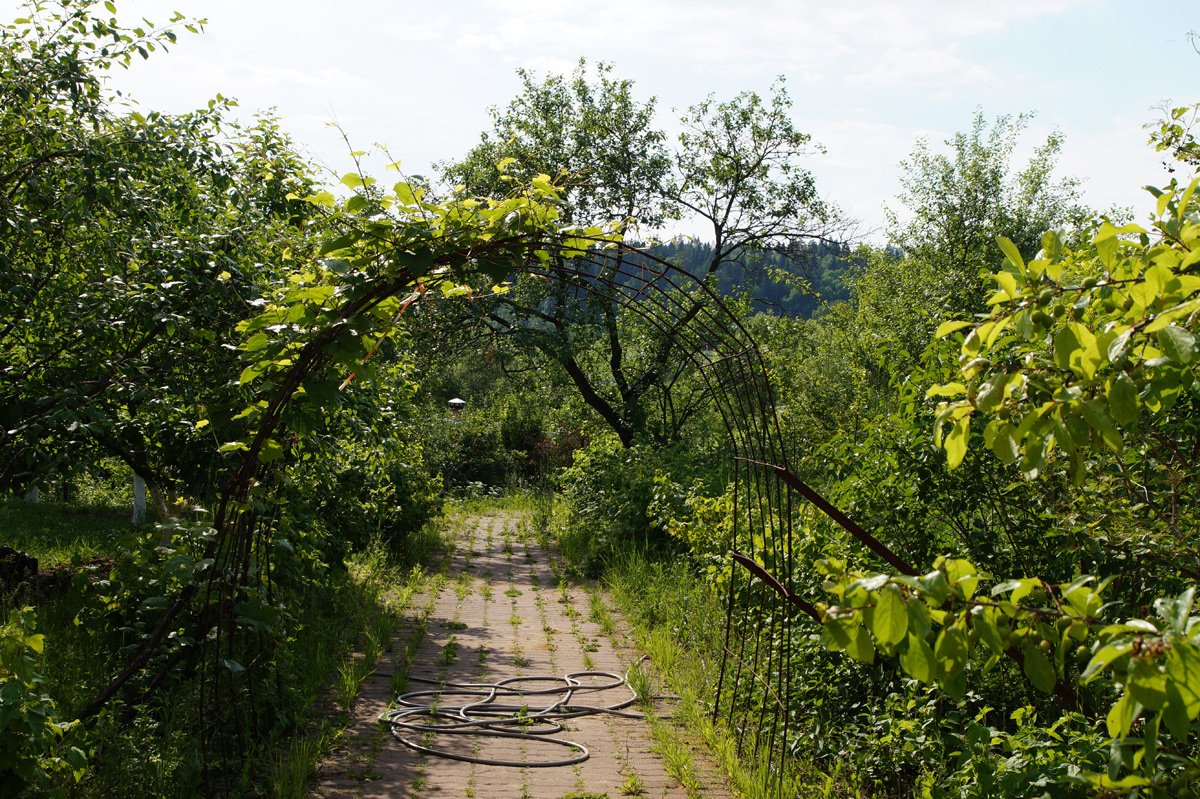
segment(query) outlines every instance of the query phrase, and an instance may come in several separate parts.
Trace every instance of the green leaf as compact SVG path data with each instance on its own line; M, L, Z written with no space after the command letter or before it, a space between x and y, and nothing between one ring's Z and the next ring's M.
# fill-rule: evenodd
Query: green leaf
M1086 683L1093 679L1116 659L1132 651L1132 644L1127 643L1116 645L1108 645L1103 647L1094 654L1080 678L1082 683Z
M1086 400L1080 404L1080 410L1087 424L1100 433L1103 440L1113 451L1122 451L1124 442L1116 428L1106 406L1097 400Z
M1004 399L1005 388L1012 376L1006 373L1002 373L994 376L980 387L976 397L975 406L980 412L991 413Z
M1163 710L1163 718L1173 737L1182 745L1189 738L1191 719L1186 712L1187 702L1183 697L1178 685L1173 682L1168 682L1166 690L1167 700Z
M1177 363L1185 365L1191 362L1195 356L1196 343L1193 334L1185 329L1173 324L1158 331L1157 338L1160 347L1166 356Z
M957 701L965 695L966 689L966 671L963 669L950 674L943 674L940 679L939 683L943 691L951 698Z
M952 559L948 558L941 562L947 576L948 582L953 585L957 585L962 591L965 599L969 599L973 596L979 581L979 571L970 561L963 559Z
M846 648L846 652L855 659L868 664L873 664L875 656L875 646L866 628L860 625L856 625L852 634L850 642Z
M1049 230L1044 233L1042 237L1042 246L1045 257L1051 261L1055 261L1061 258L1063 247L1061 235L1057 230Z
M906 603L906 611L908 615L908 628L911 634L923 638L928 635L932 628L932 620L928 605L921 601L911 601Z
M1023 275L1026 271L1025 263L1014 243L1006 237L1001 236L997 236L996 240L1001 249L1010 263L1020 271Z
M1113 738L1123 738L1127 736L1134 721L1139 716L1142 709L1138 703L1129 695L1126 691L1112 707L1106 717L1106 724L1109 735Z
M949 594L949 586L942 571L936 569L918 579L923 592L927 595L927 601L932 600L931 604L935 607L942 605L945 601Z
M1180 642L1166 652L1166 671L1168 679L1168 698L1173 694L1180 703L1180 708L1190 724L1200 713L1200 656L1195 645Z
M951 678L964 670L968 657L968 648L966 636L959 627L949 627L943 629L939 635L934 650L939 672L939 678Z
M1188 623L1195 596L1195 587L1190 587L1174 599L1159 598L1155 602L1155 609L1159 616L1168 622L1167 627L1174 633L1180 636L1186 636Z
M1107 390L1108 407L1111 415L1118 423L1128 426L1137 420L1139 412L1137 392L1136 386L1128 375L1120 373L1110 381Z
M935 385L928 389L926 393L926 398L957 396L965 394L967 390L964 384L957 382L954 382L942 385Z
M1046 693L1051 693L1056 683L1057 677L1054 667L1040 648L1027 643L1023 648L1024 663L1023 670L1035 688Z
M1136 657L1131 659L1126 684L1126 689L1141 705L1152 710L1161 710L1166 701L1167 674L1159 669L1156 664L1150 662L1144 658Z
M823 646L830 651L843 651L850 645L854 631L858 627L857 614L846 616L834 616L830 614L823 623L821 637Z
M332 252L344 249L359 240L359 234L356 232L350 232L323 243L318 252L318 256L324 256Z
M1016 462L1019 456L1019 445L1014 435L1016 429L1010 422L994 419L985 428L984 435L985 445L1006 465L1011 465Z
M1064 370L1072 368L1072 360L1080 355L1082 347L1072 328L1068 326L1061 329L1054 338L1054 360Z
M874 614L872 630L876 638L887 650L904 640L908 630L908 617L904 601L899 587L894 584L889 584L879 591Z
M910 634L907 638L907 646L900 656L900 664L906 673L923 683L930 684L934 681L936 673L934 653L923 637Z
M1106 356L1108 360L1115 363L1123 357L1127 349L1130 338L1133 332L1133 329L1127 329L1110 342L1106 350Z
M939 325L935 332L935 338L941 338L963 328L971 326L972 322L962 321L946 321Z
M397 266L408 269L413 278L420 278L428 274L434 268L434 254L429 248L420 247L411 251L397 250L393 260Z
M394 191L398 200L402 205L411 207L419 204L424 192L420 189L415 189L410 183L400 182L394 185Z
M271 463L283 457L283 449L279 443L271 439L266 439L258 455L258 460L263 463Z
M970 421L970 414L966 414L955 423L953 428L945 440L944 445L947 456L947 464L950 469L958 468L964 458L968 448Z
M979 632L980 639L997 654L1002 654L1007 648L1000 636L999 627L997 621L999 612L996 608L986 607L978 615L973 616L975 629Z

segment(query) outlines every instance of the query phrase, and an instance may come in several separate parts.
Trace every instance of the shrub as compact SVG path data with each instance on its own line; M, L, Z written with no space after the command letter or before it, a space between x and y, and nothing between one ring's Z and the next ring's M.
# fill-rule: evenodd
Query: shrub
M78 747L62 745L61 739L74 723L59 723L54 720L55 704L41 689L44 679L37 669L44 650L44 636L35 632L36 617L31 607L11 611L8 620L0 627L0 794L17 797L31 796L33 791L62 795L62 791L53 789L53 775L70 769L77 781L83 776L87 757Z
M376 536L393 548L403 549L405 540L441 511L442 479L430 473L421 445L413 441L391 440L375 446L363 443L347 443L323 458L315 460L305 469L298 470L292 482L292 506L288 510L295 518L318 522L341 548L362 549Z

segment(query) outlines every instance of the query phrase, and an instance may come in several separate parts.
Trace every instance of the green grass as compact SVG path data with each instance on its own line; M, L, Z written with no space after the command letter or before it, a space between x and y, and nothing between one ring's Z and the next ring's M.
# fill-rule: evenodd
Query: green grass
M348 657L339 668L336 689L336 696L338 704L347 713L352 712L354 702L369 671L364 670L365 658L359 659ZM368 666L373 669L373 660Z
M589 620L599 625L603 635L611 637L615 632L615 621L605 602L601 593L593 588L587 588L589 600Z
M646 712L653 710L654 699L656 692L654 688L651 670L644 662L638 661L627 671L627 682L636 699L639 706Z
M4 544L29 553L40 560L40 569L61 564L81 563L98 558L113 556L136 541L135 531L130 522L131 509L103 505L87 506L49 502L34 503L16 499L0 503L0 539Z
M455 635L451 634L446 644L443 646L441 655L436 663L444 669L455 663L458 658L458 651L460 646Z
M703 795L688 741L701 742L734 785L739 795L748 799L776 799L780 796L849 796L858 794L844 774L827 775L807 760L786 760L782 775L738 752L735 736L723 725L713 723L708 699L715 689L723 624L720 602L707 587L682 566L648 561L631 552L611 564L606 577L613 599L632 624L638 646L650 655L654 673L661 677L664 689L679 696L671 709L674 721L652 718L652 737L668 771L682 783L690 798ZM629 675L631 686L639 697L649 691L650 669L634 666Z
M628 796L641 796L647 793L644 782L639 774L633 773L626 778L622 784L621 789L622 794Z
M272 651L280 694L274 698L276 713L257 733L243 731L243 751L234 754L229 784L218 778L213 787L234 796L303 797L309 777L339 731L329 725L331 704L350 707L364 679L382 653L392 648L392 631L419 585L441 580L406 567L413 553L395 554L378 544L348 560L346 570L332 569L321 581L305 583L302 592L278 598L287 608L287 639ZM132 724L121 718L119 703L86 725L86 740L79 743L93 753L84 780L68 790L72 799L129 796L188 799L199 795L203 785L194 678L168 682L138 712ZM126 508L18 501L0 502L0 540L38 556L44 566L118 556L143 544L129 523ZM110 679L123 663L119 638L89 621L75 624L83 600L77 590L65 589L37 598L38 633L46 635L46 656L39 668L46 680L42 689L56 700L59 718L72 718ZM433 525L413 536L418 552L439 552L443 527ZM94 579L107 579L107 567L95 567ZM13 599L0 598L0 613Z
M311 777L320 763L322 754L328 743L323 735L300 739L294 739L289 746L277 752L270 764L269 778L272 799L304 799L309 795L308 787Z
M529 515L539 518L539 510L544 508L545 502L544 495L538 492L517 488L508 488L501 496L491 497L482 496L478 497L450 498L446 503L447 512L459 515L485 515L499 513Z

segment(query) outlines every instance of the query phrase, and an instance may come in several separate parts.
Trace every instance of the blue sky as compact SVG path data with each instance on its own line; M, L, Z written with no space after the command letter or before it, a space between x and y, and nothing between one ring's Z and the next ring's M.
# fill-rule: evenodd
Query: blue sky
M713 93L721 100L747 89L766 92L777 75L786 75L798 128L810 133L827 151L807 161L826 197L876 232L884 227L884 204L898 210L898 164L921 136L936 144L969 126L976 107L989 116L1037 112L1022 142L1026 153L1056 128L1066 136L1059 174L1084 178L1085 200L1097 207L1137 205L1139 217L1147 206L1138 187L1166 180L1141 126L1156 117L1155 106L1168 99L1180 105L1200 100L1200 60L1185 34L1200 27L1200 3L1169 1L1152 5L1100 0L1010 0L1006 3L932 0L813 0L730 2L703 0L616 0L605 2L534 0L455 0L449 3L369 0L339 3L302 0L117 0L121 18L163 20L173 11L209 19L202 36L183 35L173 51L114 74L109 85L131 93L147 107L170 112L201 106L217 92L239 99L242 115L274 106L294 138L335 171L348 169L347 148L328 123L336 118L358 150L384 142L410 173L431 173L430 164L463 155L489 123L487 107L506 104L519 89L516 67L566 73L580 57L614 63L616 76L634 79L637 94L658 97L662 126L672 128L671 107L683 108ZM0 0L8 19L17 16L20 3Z

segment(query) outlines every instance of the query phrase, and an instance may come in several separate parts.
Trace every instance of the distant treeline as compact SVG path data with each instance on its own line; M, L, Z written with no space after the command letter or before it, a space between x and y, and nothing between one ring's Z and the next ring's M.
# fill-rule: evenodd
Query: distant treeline
M866 255L847 244L835 242L815 242L786 252L751 252L738 261L723 263L714 274L715 288L721 297L744 296L751 302L753 310L781 316L810 318L826 305L850 300L852 278L865 268ZM649 252L695 275L702 275L711 263L713 246L705 242L686 239L676 239L650 248Z

